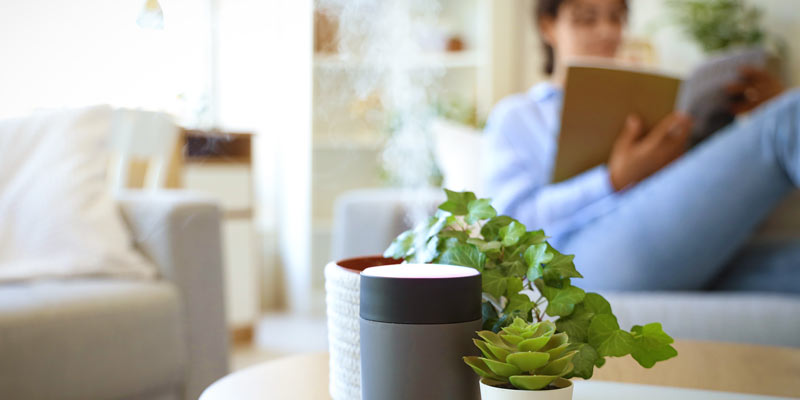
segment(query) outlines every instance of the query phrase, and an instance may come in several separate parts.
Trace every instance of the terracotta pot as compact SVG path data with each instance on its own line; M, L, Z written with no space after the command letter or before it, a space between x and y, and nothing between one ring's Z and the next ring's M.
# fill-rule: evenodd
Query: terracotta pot
M330 377L329 390L333 400L361 400L360 341L359 330L360 272L370 267L397 264L403 261L379 256L365 256L328 263L325 268L326 307L330 358Z
M483 380L480 381L481 400L572 400L573 384L568 379L559 378L551 384L560 388L558 389L533 391L499 388L485 384Z

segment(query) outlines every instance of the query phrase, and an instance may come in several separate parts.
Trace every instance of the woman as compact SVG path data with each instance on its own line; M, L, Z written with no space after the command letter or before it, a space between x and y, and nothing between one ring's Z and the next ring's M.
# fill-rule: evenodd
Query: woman
M743 71L742 79L728 89L741 100L733 106L736 113L758 108L749 116L720 131L684 154L692 121L686 116L674 112L646 133L636 115L629 116L606 165L600 166L558 184L549 182L556 152L565 68L570 59L587 56L613 57L620 45L627 16L626 0L539 0L536 17L548 57L546 68L551 80L536 85L527 92L504 99L494 108L487 125L486 190L500 212L514 216L529 226L545 228L557 248L576 255L576 262L584 277L582 285L594 289L629 290L663 290L702 289L800 291L800 243L778 244L768 248L742 249L749 236L780 200L800 185L800 91L787 92L768 74L755 70Z

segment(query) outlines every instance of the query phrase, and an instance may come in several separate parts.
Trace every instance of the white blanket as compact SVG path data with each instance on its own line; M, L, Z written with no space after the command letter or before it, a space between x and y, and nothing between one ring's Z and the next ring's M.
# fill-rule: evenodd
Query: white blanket
M29 117L0 121L0 282L47 278L86 276L110 276L132 278L152 278L155 274L155 268L133 249L132 240L116 205L108 192L105 177L107 166L107 152L104 144L111 126L112 108L104 106L83 109L38 112Z

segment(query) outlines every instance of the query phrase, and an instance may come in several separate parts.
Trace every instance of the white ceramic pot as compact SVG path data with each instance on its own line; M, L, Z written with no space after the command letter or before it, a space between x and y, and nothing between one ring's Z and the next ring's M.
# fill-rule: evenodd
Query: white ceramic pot
M329 390L331 397L335 400L361 400L360 340L359 329L360 283L360 272L367 268L382 265L399 264L402 260L387 259L380 256L368 256L327 263L325 270L326 306L330 363Z
M481 400L572 400L573 385L572 382L566 379L560 378L552 383L560 389L531 391L508 389L495 387L485 384L482 379L480 383Z

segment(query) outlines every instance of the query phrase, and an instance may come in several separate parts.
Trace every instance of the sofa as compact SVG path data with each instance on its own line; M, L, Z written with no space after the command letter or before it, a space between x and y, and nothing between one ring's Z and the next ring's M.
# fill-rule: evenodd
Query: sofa
M800 347L800 296L770 293L726 292L695 292L635 292L601 293L609 300L621 326L627 328L637 324L659 321L672 336L683 339L708 340L796 347ZM337 198L334 214L332 250L332 258L336 260L357 256L382 253L391 241L399 234L410 227L407 217L410 211L421 211L430 214L445 198L440 190L407 191L399 189L379 188L350 191ZM772 221L771 226L786 229L789 224Z
M211 383L228 372L228 342L224 312L219 208L214 201L199 195L181 191L121 192L116 199L139 250L158 267L159 278L155 280L129 280L106 278L92 278L28 281L0 285L0 399L56 399L64 400L121 399L194 400Z

